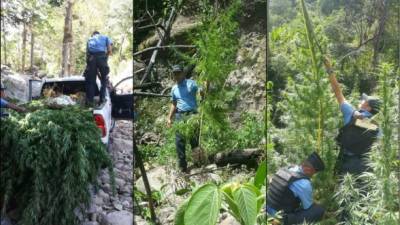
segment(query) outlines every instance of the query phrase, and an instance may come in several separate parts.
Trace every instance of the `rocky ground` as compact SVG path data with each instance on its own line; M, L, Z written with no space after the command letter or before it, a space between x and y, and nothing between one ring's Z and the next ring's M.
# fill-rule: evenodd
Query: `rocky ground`
M113 160L114 168L116 193L113 195L111 182L109 173L107 169L102 170L99 175L98 182L100 187L97 192L93 191L91 204L87 211L85 221L82 225L131 225L133 222L133 203L132 199L133 181L133 157L132 134L132 122L126 121L117 121L111 137L112 142L109 151Z

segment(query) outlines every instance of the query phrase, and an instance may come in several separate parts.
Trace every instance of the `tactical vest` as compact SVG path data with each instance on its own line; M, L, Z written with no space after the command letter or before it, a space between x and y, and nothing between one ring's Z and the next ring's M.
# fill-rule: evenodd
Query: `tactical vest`
M299 198L295 197L293 193L288 187L294 182L301 179L310 179L302 173L291 172L288 168L283 168L278 170L276 174L273 175L271 183L269 184L267 196L267 204L274 209L278 211L283 210L285 213L292 212L300 207L301 202Z
M340 128L339 133L337 137L337 141L342 150L345 150L354 154L359 155L369 152L370 149L377 137L379 132L379 128L373 124L371 124L377 127L375 129L367 128L366 126L362 126L357 124L357 119L352 118L351 122Z

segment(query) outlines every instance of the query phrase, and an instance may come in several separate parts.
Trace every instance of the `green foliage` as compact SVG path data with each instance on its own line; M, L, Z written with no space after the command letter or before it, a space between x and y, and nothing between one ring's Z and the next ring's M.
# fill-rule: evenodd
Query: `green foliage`
M398 122L398 86L395 82L395 69L386 63L398 62L393 53L396 45L392 38L397 31L394 27L397 7L390 1L386 1L388 8L384 34L381 38L385 40L385 47L379 48L379 61L384 63L379 67L374 67L371 63L374 52L374 41L363 43L377 32L381 9L376 6L381 1L302 1L308 13L301 13L302 7L299 0L297 15L293 10L295 6L289 6L289 1L273 1L276 9L288 5L287 12L270 9L271 17L270 50L270 66L268 70L268 80L274 84L268 91L268 103L272 106L267 115L268 175L280 167L299 162L320 144L322 157L327 167L325 171L313 178L314 199L327 207L327 217L320 224L338 224L336 212L346 211L352 214L346 224L397 224L399 205L397 200L399 182L398 177L399 163L395 153L398 149L397 131L395 127ZM342 85L343 91L347 101L356 106L361 92L371 94L375 91L384 101L382 112L375 117L381 126L383 136L378 142L376 148L371 154L370 162L374 172L364 174L362 178L356 177L344 177L340 184L332 174L337 152L334 140L342 123L342 118L329 86L327 74L321 70L322 56L315 40L319 43L323 52L332 56L339 81ZM323 130L322 141L318 143L318 134ZM363 187L367 188L367 195Z
M184 225L212 225L216 224L218 218L219 212L221 205L221 194L218 190L218 188L215 184L206 184L202 186L196 191L193 194L189 201L184 214Z
M231 99L229 89L225 86L225 82L230 72L234 69L234 65L238 44L238 36L237 38L238 25L234 17L239 13L240 1L234 1L229 8L221 12L211 8L208 4L203 4L204 12L202 19L202 25L198 34L195 39L195 43L198 47L198 57L195 62L197 71L199 75L199 82L205 84L204 91L205 98L200 105L200 115L198 123L200 127L200 140L202 145L203 138L202 134L208 134L204 139L211 138L213 134L222 133L229 127L226 115L229 106L227 101ZM214 138L218 142L222 139Z
M10 202L15 203L20 217L19 224L27 225L32 224L53 225L51 224L70 225L80 223L74 212L77 209L83 210L89 203L90 198L89 189L89 184L95 184L98 173L102 166L107 166L112 175L112 162L100 140L100 132L93 121L93 116L91 112L77 107L68 107L58 110L38 109L25 115L12 113L10 117L2 120L1 133L1 179L0 192L3 200L3 214ZM41 103L35 102L28 109L38 108Z
M263 161L258 168L254 180L255 181L242 184L236 183L228 183L223 185L219 188L213 184L207 184L203 185L196 190L191 197L182 204L175 216L175 225L203 224L212 225L216 224L221 206L225 209L242 225L247 225L264 224L264 220L260 219L265 217L261 209L263 208L265 201L265 195L263 189L266 180L266 176L265 172L266 168L266 161Z
M7 62L15 71L21 68L22 60L21 47L23 23L26 23L29 28L27 34L27 43L26 50L25 69L30 67L29 61L31 38L32 33L34 37L34 52L33 59L34 65L49 76L53 76L59 74L61 66L61 55L64 26L65 9L66 1L62 0L36 0L14 1L7 0L2 2L2 20L5 19L2 25L2 53L7 57L2 57L2 64ZM132 19L133 3L129 0L113 0L109 1L103 0L89 0L85 1L74 1L72 23L73 34L72 61L74 75L78 75L82 73L86 65L86 41L95 29L110 37L113 41L114 54L109 60L111 74L117 73L119 63L123 61L132 59L133 40Z

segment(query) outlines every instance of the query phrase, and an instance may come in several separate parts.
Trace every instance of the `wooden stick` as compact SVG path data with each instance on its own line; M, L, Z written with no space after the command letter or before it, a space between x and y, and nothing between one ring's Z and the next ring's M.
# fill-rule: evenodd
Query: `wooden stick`
M137 52L133 54L133 57L135 57L149 51L157 49L174 48L196 48L196 46L194 45L170 45L166 46L156 46L147 48L143 50Z

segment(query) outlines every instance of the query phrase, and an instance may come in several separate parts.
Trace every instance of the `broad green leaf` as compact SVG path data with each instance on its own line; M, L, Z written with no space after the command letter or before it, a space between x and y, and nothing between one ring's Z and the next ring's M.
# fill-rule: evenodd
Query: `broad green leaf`
M242 219L244 223L244 225L254 225L256 224L257 212L257 196L251 188L244 186L242 186L233 193L235 202L238 204L240 214Z
M206 184L201 187L194 193L190 199L184 215L184 225L215 225L217 221L221 204L221 195L218 188L215 184Z
M263 192L252 184L253 183L247 183L243 185L243 186L248 188L256 194L257 198L257 212L259 212L265 200L265 194L262 194L266 192Z
M254 180L254 185L259 189L261 188L264 183L266 179L267 171L266 160L264 160L259 166L256 173Z
M186 212L187 206L189 201L187 200L185 200L178 209L175 215L174 221L174 225L185 225L184 220L185 210Z
M222 194L223 192L225 202L228 204L229 208L230 212L231 210L231 215L238 221L242 220L241 219L241 218L238 206L234 200L232 195L231 197L228 192L222 191Z

